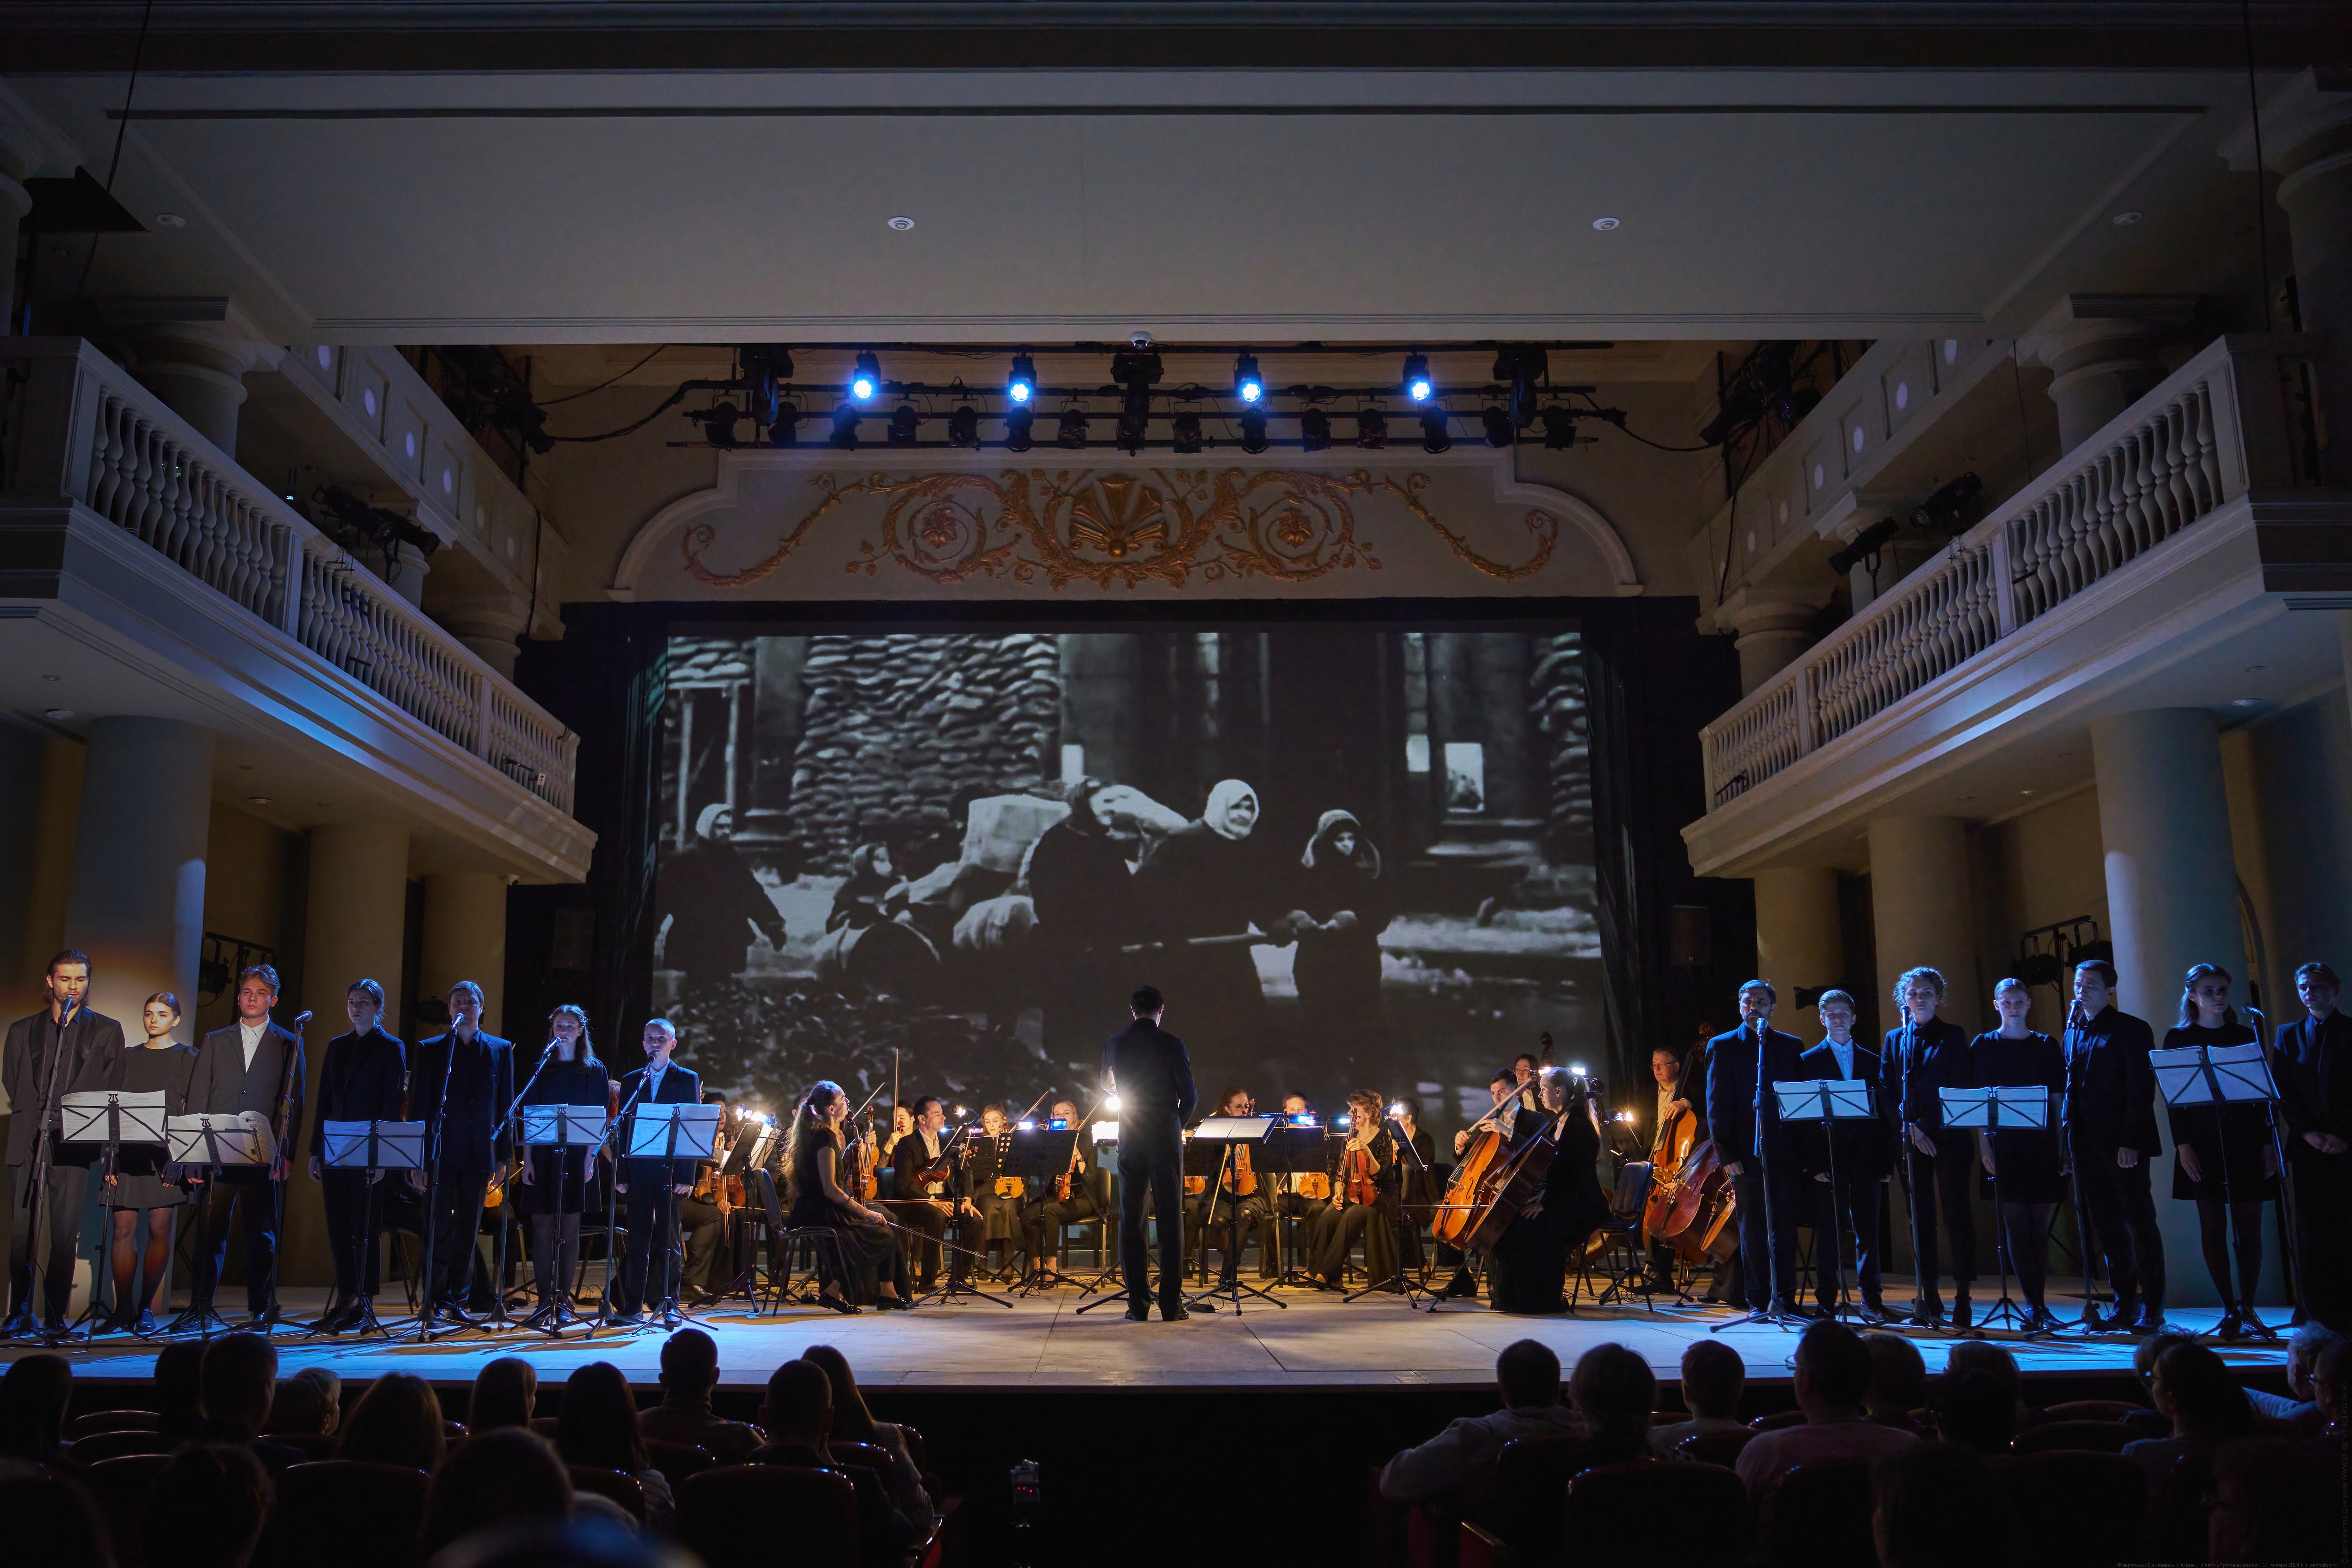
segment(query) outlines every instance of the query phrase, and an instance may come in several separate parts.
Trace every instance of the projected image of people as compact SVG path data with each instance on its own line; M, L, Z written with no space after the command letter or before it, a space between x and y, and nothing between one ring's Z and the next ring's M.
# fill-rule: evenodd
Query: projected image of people
M1369 627L1354 622L1115 632L860 632L672 638L663 733L655 1002L681 1025L685 1058L717 1086L777 1104L816 1076L855 1085L855 1100L897 1073L907 1092L1023 1107L1050 1085L1084 1091L1136 985L1157 984L1202 1078L1331 1108L1360 1085L1475 1115L1492 1071L1545 1032L1591 1038L1601 1026L1585 703L1575 628Z

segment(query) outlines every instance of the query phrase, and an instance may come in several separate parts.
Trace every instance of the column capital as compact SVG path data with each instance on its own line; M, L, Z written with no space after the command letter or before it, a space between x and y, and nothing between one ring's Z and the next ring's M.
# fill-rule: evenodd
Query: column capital
M1833 592L1833 583L1825 583L1802 587L1741 587L1727 596L1717 607L1713 617L1717 627L1743 636L1764 632L1808 630L1815 615L1827 605Z
M2063 378L2116 360L2152 360L2155 340L2192 322L2200 304L2199 296L2185 295L2071 294L2061 298L2018 340L2018 353L2025 360L2045 365Z
M2352 145L2352 70L2337 68L2306 68L2294 74L2260 107L2263 162L2275 172L2291 175L2316 158ZM2215 148L2232 172L2250 172L2254 167L2254 121L2251 117Z

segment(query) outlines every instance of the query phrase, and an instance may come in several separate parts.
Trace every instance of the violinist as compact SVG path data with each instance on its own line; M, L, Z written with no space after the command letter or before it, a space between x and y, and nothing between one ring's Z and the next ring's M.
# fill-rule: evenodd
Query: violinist
M1221 1163L1217 1174L1206 1179L1211 1186L1195 1212L1187 1216L1196 1251L1209 1242L1226 1249L1220 1274L1229 1283L1238 1271L1241 1239L1255 1232L1260 1249L1260 1278L1270 1280L1276 1276L1276 1222L1271 1203L1271 1184L1251 1169L1248 1145L1236 1143ZM1226 1088L1212 1114L1223 1117L1255 1117L1255 1101L1244 1088Z
M1030 1199L1024 1178L1003 1174L1011 1148L1012 1113L1004 1104L992 1103L982 1110L982 1136L977 1140L971 1166L971 1202L978 1213L977 1239L968 1243L984 1255L991 1244L1002 1242L1009 1254L1027 1246L1024 1210Z
M734 1276L730 1269L725 1279L719 1278L719 1260L724 1255L731 1263L731 1218L741 1196L740 1177L720 1175L731 1152L732 1137L740 1128L740 1114L730 1103L714 1093L709 1101L721 1106L721 1119L711 1158L699 1162L692 1190L679 1203L679 1222L684 1240L683 1291L690 1305L707 1305L723 1297L725 1283Z
M1404 1155L1400 1190L1401 1209L1408 1222L1404 1228L1411 1249L1410 1265L1418 1270L1427 1268L1421 1249L1421 1233L1444 1196L1433 1166L1434 1145L1432 1136L1418 1126L1419 1100L1404 1095L1391 1107L1393 1128L1411 1147Z
M1454 1134L1453 1146L1455 1161L1461 1160L1479 1138L1490 1133L1499 1133L1507 1144L1517 1109L1517 1075L1512 1068L1496 1071L1488 1082L1493 1107L1475 1124ZM1451 1243L1441 1242L1435 1250L1438 1266L1454 1270L1441 1291L1442 1298L1454 1299L1475 1297L1477 1289L1467 1254Z
M530 1219L530 1238L539 1305L544 1311L570 1301L570 1285L576 1274L586 1182L599 1149L574 1145L530 1147L520 1172ZM522 1103L577 1105L603 1118L611 1087L608 1071L593 1051L583 1009L563 1003L549 1015L547 1056L523 1096Z
M1318 1173L1290 1172L1278 1178L1273 1197L1274 1212L1278 1218L1289 1218L1310 1228L1328 1197L1328 1177ZM1282 1097L1280 1120L1289 1125L1298 1115L1314 1115L1306 1098L1295 1092Z
M1320 1289L1338 1291L1356 1237L1364 1237L1367 1276L1392 1292L1401 1290L1395 1221L1401 1176L1400 1157L1394 1140L1382 1124L1381 1098L1369 1090L1357 1090L1349 1096L1349 1130L1330 1198L1315 1220L1310 1239L1309 1276Z
M1087 1127L1078 1121L1078 1106L1070 1100L1057 1100L1051 1107L1051 1120L1063 1124L1072 1144L1063 1174L1042 1201L1030 1205L1025 1211L1029 1238L1029 1254L1033 1260L1050 1261L1053 1252L1047 1235L1058 1235L1061 1228L1097 1218L1102 1214L1097 1197L1100 1155Z
M914 1113L907 1105L895 1105L892 1111L890 1131L882 1139L879 1148L880 1162L886 1165L892 1164L898 1145L914 1132L916 1124Z
M940 1243L950 1223L960 1217L976 1220L979 1214L968 1197L953 1195L952 1171L940 1160L947 1145L945 1107L936 1096L922 1096L909 1104L913 1126L893 1149L896 1198L891 1207L899 1224L920 1236L908 1239L919 1249L913 1260L919 1291L928 1291L933 1287L940 1254Z
M1536 1118L1519 1117L1523 1126L1533 1119L1534 1130L1522 1136L1549 1136L1556 1145L1541 1190L1521 1207L1488 1255L1490 1302L1500 1312L1541 1314L1559 1311L1568 1260L1608 1218L1608 1206L1595 1173L1600 1146L1600 1128L1591 1080L1575 1077L1568 1070L1555 1067L1543 1069L1538 1078L1539 1109Z

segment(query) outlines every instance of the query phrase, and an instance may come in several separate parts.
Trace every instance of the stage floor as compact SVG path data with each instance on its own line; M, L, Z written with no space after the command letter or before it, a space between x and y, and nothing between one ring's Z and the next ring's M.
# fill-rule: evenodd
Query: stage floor
M1491 1386L1496 1354L1510 1342L1531 1337L1553 1346L1566 1365L1591 1345L1615 1340L1643 1354L1664 1382L1675 1382L1683 1347L1735 1315L1717 1308L1583 1308L1575 1314L1537 1318L1501 1315L1476 1302L1447 1302L1435 1313L1411 1309L1397 1296L1374 1296L1346 1303L1334 1294L1282 1291L1283 1308L1245 1296L1239 1314L1222 1303L1214 1315L1174 1324L1128 1322L1118 1303L1081 1314L1078 1308L1104 1299L1066 1288L999 1305L971 1298L908 1313L839 1314L800 1306L753 1318L736 1307L698 1316L719 1344L723 1388L757 1390L775 1367L814 1343L840 1347L866 1385L941 1390L1245 1389L1255 1391L1393 1387L1456 1391ZM558 1342L530 1333L465 1333L427 1344L316 1337L279 1329L282 1375L309 1365L329 1366L348 1382L404 1370L442 1385L466 1384L491 1358L520 1354L535 1364L543 1385L592 1360L612 1361L639 1385L656 1382L661 1331L573 1333ZM1987 1336L2009 1344L2029 1376L2129 1376L2134 1339L2070 1331L2054 1338L2025 1342L2004 1331ZM63 1346L80 1380L142 1380L151 1375L156 1347L125 1334ZM1716 1336L1742 1354L1751 1383L1786 1383L1797 1331L1771 1325L1740 1325ZM2213 1345L2233 1364L2252 1373L2284 1367L2284 1339L2274 1345ZM1924 1332L1913 1334L1931 1372L1940 1369L1955 1336ZM2219 1312L2192 1309L2168 1314L2179 1326L2210 1331ZM323 1293L289 1290L289 1308L315 1314ZM2079 1300L2053 1291L2051 1308L2071 1323L2079 1318ZM1889 1283L1889 1302L1908 1300L1910 1288ZM0 1362L37 1347L0 1345ZM2265 1320L2284 1324L2287 1311L2267 1307Z

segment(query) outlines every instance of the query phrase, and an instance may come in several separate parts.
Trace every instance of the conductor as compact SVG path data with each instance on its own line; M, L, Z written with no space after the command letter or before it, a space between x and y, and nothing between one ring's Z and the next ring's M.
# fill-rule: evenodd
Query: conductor
M1106 1041L1102 1058L1104 1092L1116 1092L1120 1131L1118 1155L1121 1205L1121 1267L1129 1295L1128 1321L1149 1322L1144 1203L1149 1196L1159 1220L1160 1300L1162 1321L1180 1321L1190 1315L1184 1306L1181 1207L1182 1127L1194 1110L1197 1095L1184 1041L1159 1027L1165 1002L1157 988L1146 984L1132 994L1130 1026Z

